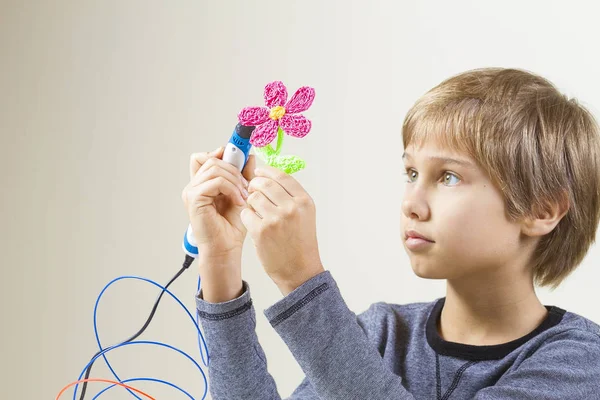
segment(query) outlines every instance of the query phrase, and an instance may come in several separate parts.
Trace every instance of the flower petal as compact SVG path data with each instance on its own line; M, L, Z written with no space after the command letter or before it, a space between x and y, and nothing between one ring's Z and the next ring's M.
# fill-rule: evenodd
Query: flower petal
M288 135L300 138L306 136L309 132L311 128L311 121L301 115L295 115L285 114L280 120L280 126Z
M254 126L259 125L265 122L269 119L269 115L270 109L263 107L245 107L238 113L238 117L239 121L242 125L249 126Z
M314 99L315 95L315 90L311 87L305 86L298 89L294 94L289 101L285 106L287 113L297 113L305 111L310 107Z
M283 106L287 99L288 95L287 90L284 84L280 81L275 81L266 85L264 92L265 105L270 108L277 106Z
M254 130L250 139L250 143L254 146L259 147L263 147L273 141L277 135L278 126L278 122L270 119L264 123L259 126Z

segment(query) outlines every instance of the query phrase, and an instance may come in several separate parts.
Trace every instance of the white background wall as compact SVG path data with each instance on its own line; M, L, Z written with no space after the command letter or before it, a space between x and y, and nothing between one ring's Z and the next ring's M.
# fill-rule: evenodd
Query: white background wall
M451 1L139 1L15 1L0 2L0 74L1 278L3 399L51 399L63 385L74 380L96 349L92 328L92 311L97 294L110 279L123 274L140 275L165 283L184 260L180 242L189 221L179 195L187 183L189 154L225 145L242 106L261 105L264 84L282 79L292 94L302 84L316 87L316 101L306 114L313 122L313 131L303 140L286 137L283 150L307 159L307 169L295 175L317 202L318 233L324 265L333 273L350 308L359 314L375 301L404 303L431 300L444 295L445 282L421 280L413 274L400 240L400 206L404 185L399 154L402 150L400 128L406 111L419 96L448 76L472 68L491 66L523 68L541 74L599 114L600 97L598 4L591 1ZM261 312L282 297L257 261L250 241L246 241L242 275L250 282L257 313L257 331L282 396L288 396L302 379L303 373ZM159 348L128 347L109 356L121 377L152 376L177 382L200 399L205 387L200 374L182 357ZM102 342L109 345L134 333L145 319L157 292L147 284L127 282L115 285L100 306L99 319ZM556 305L600 322L598 289L600 252L595 246L582 265L557 291L538 290L543 303ZM144 338L166 341L198 356L192 324L172 301L165 301ZM196 279L195 265L172 288L192 310ZM141 384L159 398L180 399L186 398L172 389ZM91 375L110 377L100 362ZM132 399L117 389L104 398Z

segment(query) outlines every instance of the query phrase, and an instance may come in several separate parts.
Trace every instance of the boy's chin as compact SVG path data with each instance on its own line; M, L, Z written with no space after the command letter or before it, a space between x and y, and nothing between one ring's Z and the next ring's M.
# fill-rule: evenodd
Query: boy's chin
M443 269L436 265L429 265L421 263L417 265L410 263L414 273L419 277L425 279L446 279L449 277L445 274Z

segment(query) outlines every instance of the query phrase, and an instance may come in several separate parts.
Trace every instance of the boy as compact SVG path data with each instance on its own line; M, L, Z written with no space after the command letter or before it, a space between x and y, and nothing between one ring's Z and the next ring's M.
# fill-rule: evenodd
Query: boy
M209 374L213 399L280 399L255 332L255 314L248 283L241 280L241 248L246 232L250 232L263 267L285 296L263 313L288 346L307 376L289 399L600 399L600 325L558 307L541 305L533 285L557 287L581 262L594 239L600 216L600 130L592 115L574 100L565 98L549 81L523 70L491 68L469 71L447 79L420 98L406 116L402 129L407 182L402 207L403 242L415 273L422 278L447 279L447 296L428 303L400 305L378 302L357 316L348 309L332 276L320 262L316 237L314 203L296 180L270 167L255 169L251 159L243 175L220 159L222 151L192 155L191 181L182 194L199 244L202 289L196 299L210 354Z

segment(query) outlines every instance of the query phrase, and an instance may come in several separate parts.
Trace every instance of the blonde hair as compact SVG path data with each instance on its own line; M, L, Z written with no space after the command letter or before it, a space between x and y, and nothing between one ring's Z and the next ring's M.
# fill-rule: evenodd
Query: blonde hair
M532 256L534 283L554 289L580 264L595 238L600 216L600 129L592 114L574 98L570 99L546 79L525 70L497 68L483 68L468 71L448 78L422 96L407 113L402 128L403 143L405 150L411 143L418 147L427 140L432 139L444 146L466 154L475 160L505 196L507 214L513 222L525 217L534 217L541 211L548 210L548 205L568 203L568 211L552 231L541 238Z

